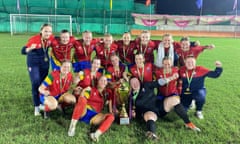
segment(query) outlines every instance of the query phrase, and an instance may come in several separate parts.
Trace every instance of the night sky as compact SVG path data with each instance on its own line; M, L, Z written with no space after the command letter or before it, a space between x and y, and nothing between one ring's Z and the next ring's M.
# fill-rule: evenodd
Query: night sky
M156 13L161 14L181 15L200 15L201 11L201 10L197 8L196 4L196 0L152 0L152 3L157 3L156 6ZM202 14L205 15L225 15L233 10L233 5L235 0L203 0ZM240 9L240 0L238 0L238 9ZM144 0L135 0L139 2L144 2Z

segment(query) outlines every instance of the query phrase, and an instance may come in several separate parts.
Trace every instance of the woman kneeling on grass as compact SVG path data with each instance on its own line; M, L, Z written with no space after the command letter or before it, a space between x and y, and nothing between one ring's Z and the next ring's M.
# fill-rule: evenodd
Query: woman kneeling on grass
M99 140L99 136L103 134L106 130L108 130L114 120L114 115L109 113L105 114L101 113L102 110L104 106L104 97L103 92L106 87L107 83L107 79L105 76L101 76L98 81L97 87L87 87L83 89L81 93L77 103L74 109L70 126L68 132L68 136L74 136L75 134L75 130L77 122L80 121L93 125L99 125L98 129L94 132L90 133L90 137L93 141L97 142Z
M156 81L150 82L146 82L141 85L140 84L140 80L134 77L130 79L131 92L130 101L130 117L134 117L141 118L143 117L144 121L146 122L147 130L146 134L147 138L155 140L159 138L156 134L156 128L155 121L156 121L158 117L162 117L166 115L173 107L180 118L184 120L185 126L190 129L196 131L200 131L200 129L195 126L189 119L187 114L183 107L180 103L180 101L173 98L165 99L158 99L158 98L154 93L154 88L158 88L161 86L168 84L171 80L170 78L161 78ZM173 76L172 80L175 79Z
M68 93L69 90L73 81L72 75L70 71L71 71L71 62L69 61L63 61L59 71L56 70L51 72L45 79L42 83L39 88L40 96L40 100L43 105L41 105L39 109L44 110L44 117L47 118L47 117L46 113L50 111L54 110L59 106L60 110L62 108L60 104L62 103L67 104L75 104L76 102L76 98L72 94Z
M196 59L195 57L190 55L185 60L185 66L184 66L180 68L180 75L182 82L182 87L181 102L185 109L188 110L190 105L192 102L192 100L195 100L196 106L196 112L195 114L197 118L202 119L204 118L202 112L203 105L205 104L206 94L206 89L204 83L206 77L214 78L218 78L221 74L223 70L221 61L216 61L215 63L216 67L214 71L212 71L208 69L201 66L196 66Z

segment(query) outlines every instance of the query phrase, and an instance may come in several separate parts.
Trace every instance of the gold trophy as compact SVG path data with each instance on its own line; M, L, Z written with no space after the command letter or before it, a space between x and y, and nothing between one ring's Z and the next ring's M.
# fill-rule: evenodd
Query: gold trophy
M126 84L123 83L118 89L119 99L118 97L119 101L120 105L121 103L121 109L119 115L119 124L121 125L125 125L130 124L130 122L128 114L125 107L125 103L128 101L128 97L129 89L126 85Z

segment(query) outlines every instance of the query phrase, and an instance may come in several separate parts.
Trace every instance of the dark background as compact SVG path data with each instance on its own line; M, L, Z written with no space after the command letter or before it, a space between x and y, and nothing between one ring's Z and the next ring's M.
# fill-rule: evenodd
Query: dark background
M203 0L203 3L202 10L197 8L196 1L197 0L151 0L152 4L156 4L155 10L157 14L162 14L181 15L201 15L199 14L206 15L221 15L232 14L236 14L236 10L233 11L233 8L234 0ZM134 0L136 1L134 2L145 3L145 0ZM240 0L238 0L238 11L240 10L239 8L240 4Z

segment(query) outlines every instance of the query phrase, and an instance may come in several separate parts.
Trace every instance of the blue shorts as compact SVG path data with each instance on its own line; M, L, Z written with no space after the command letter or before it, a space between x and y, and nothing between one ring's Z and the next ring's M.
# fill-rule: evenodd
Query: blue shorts
M73 66L73 70L75 73L81 71L83 71L85 69L90 69L91 67L91 62L89 61L82 61L80 62L75 62L71 65Z
M86 124L90 124L92 118L98 114L98 113L93 110L87 109L86 113L83 117L78 120L86 123Z
M42 94L40 94L40 103L43 104L44 104L45 98L46 97ZM56 96L53 97L58 101L61 96L62 95L58 95Z

